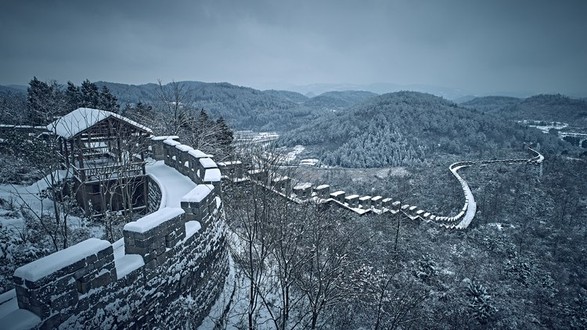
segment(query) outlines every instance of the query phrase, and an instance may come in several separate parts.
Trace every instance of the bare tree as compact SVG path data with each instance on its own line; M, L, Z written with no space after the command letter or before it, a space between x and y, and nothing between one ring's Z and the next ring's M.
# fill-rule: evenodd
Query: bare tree
M163 86L162 80L158 80L158 86L157 95L166 119L170 114L172 117L172 121L166 120L162 122L164 126L164 131L170 134L175 135L179 134L182 127L188 119L185 115L188 98L188 90L185 84L179 82L173 81Z
M37 220L44 232L50 237L55 251L69 246L69 231L68 220L70 215L79 209L75 200L75 189L71 183L71 171L67 168L62 170L61 165L62 156L54 147L54 142L50 136L46 135L34 137L23 133L10 136L12 153L28 158L41 180L29 188L34 191L20 192L17 188L13 188L21 202L21 210L27 217ZM50 202L52 213L47 210L44 202L47 198ZM30 200L36 199L36 203L32 204Z
M324 313L334 308L348 297L351 287L349 279L354 265L353 261L350 257L350 249L352 249L352 234L342 222L344 219L327 208L317 205L307 220L308 224L301 253L302 262L299 266L294 280L296 287L305 297L307 318L304 327L314 329L319 327L321 318Z

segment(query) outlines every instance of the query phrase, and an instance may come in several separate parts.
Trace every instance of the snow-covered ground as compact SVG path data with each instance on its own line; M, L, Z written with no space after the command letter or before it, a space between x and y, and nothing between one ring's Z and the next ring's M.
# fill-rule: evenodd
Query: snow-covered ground
M538 129L544 133L549 133L549 129L561 130L570 126L566 123L558 122L549 122L537 121L527 120L523 120L521 121L517 121L520 123L526 125L530 127L533 127Z
M37 214L54 215L53 203L50 199L43 197L43 192L47 189L51 182L50 175L47 176L28 186L20 185L4 184L0 185L0 198L9 204L4 206L4 210L0 210L0 227L13 231L18 234L24 230L25 225L24 218L17 212L22 206ZM87 224L84 220L76 216L68 215L68 224L72 229L79 228ZM54 177L57 181L64 179L68 176L67 170L60 170L53 173ZM102 235L104 231L97 227L90 227L90 232L96 235Z
M165 165L163 161L149 162L146 167L146 171L157 183L161 189L162 197L160 208L169 207L179 208L181 203L181 198L197 186L197 185L188 178L177 171Z
M456 178L458 179L462 186L468 206L465 215L456 227L458 229L463 229L467 228L475 216L476 212L476 203L473 195L466 181L459 176L457 172L460 168L468 167L468 165L461 165L451 169L451 171Z

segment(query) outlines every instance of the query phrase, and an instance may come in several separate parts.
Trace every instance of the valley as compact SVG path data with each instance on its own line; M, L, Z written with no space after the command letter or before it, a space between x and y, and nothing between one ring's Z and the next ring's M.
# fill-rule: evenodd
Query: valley
M556 95L542 95L525 99L494 97L473 99L460 104L429 94L405 91L379 95L360 91L338 91L312 97L289 91L262 91L226 84L189 83L167 86L183 90L181 102L163 102L157 95L158 84L134 86L103 83L120 102L119 114L140 122L145 119L156 134L177 135L220 163L243 164L245 170L255 171L270 165L277 175L291 177L291 187L330 185L330 192L343 191L348 195L388 197L408 207L403 212L391 213L361 206L359 213L311 203L293 204L267 189L239 181L222 183L222 205L225 209L233 257L233 270L239 274L236 293L225 292L235 303L226 312L227 322L237 329L248 301L247 287L258 286L258 294L279 297L257 305L257 322L276 322L271 316L285 296L279 296L279 258L287 257L300 263L300 273L291 273L296 301L291 311L307 311L311 306L311 299L302 294L307 277L316 267L296 255L317 256L314 246L325 243L324 257L337 250L331 257L341 264L333 281L339 283L328 308L319 313L321 321L335 328L343 323L354 329L372 321L378 311L373 309L377 291L386 297L385 309L404 314L398 321L406 327L430 328L537 327L566 328L584 324L586 294L584 240L587 216L586 151L581 147L584 124L585 102ZM6 186L1 198L2 253L10 258L0 265L2 287L9 288L13 269L53 251L43 228ZM27 98L16 89L4 95L0 116L6 120L1 143L4 184L14 184L17 190L41 178L33 165L41 146L34 136L16 138L12 130L27 123ZM116 212L115 224L107 228L104 224L75 210L71 212L67 239L71 244L91 236L121 238L125 223L136 221ZM545 156L540 167L521 161L498 161L527 159L529 145ZM268 225L252 236L246 236L250 218L260 217ZM246 260L245 250L266 243L272 251ZM166 315L189 312L190 302L176 300ZM458 222L454 218L467 219L466 229L452 230ZM296 322L310 322L310 318L300 314ZM389 313L380 322L394 322ZM441 222L423 218L440 215ZM259 272L259 277L250 277L250 271Z

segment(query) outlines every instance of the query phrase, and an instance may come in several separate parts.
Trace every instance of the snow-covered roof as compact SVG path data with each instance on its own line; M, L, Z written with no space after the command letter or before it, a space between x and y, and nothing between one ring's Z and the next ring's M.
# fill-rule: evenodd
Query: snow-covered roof
M153 133L151 129L127 118L109 111L89 108L79 108L47 125L47 129L52 132L67 139L73 137L92 126L105 119L111 117L113 117L123 121L139 129L149 133Z

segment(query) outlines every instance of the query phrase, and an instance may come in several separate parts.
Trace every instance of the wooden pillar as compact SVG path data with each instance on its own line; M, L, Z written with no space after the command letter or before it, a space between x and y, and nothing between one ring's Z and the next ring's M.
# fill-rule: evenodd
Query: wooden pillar
M80 147L82 146L81 137L78 136L77 139L78 148L80 149L78 152L78 167L80 170L80 178L82 182L86 182L86 178L84 166L84 160L83 149Z

